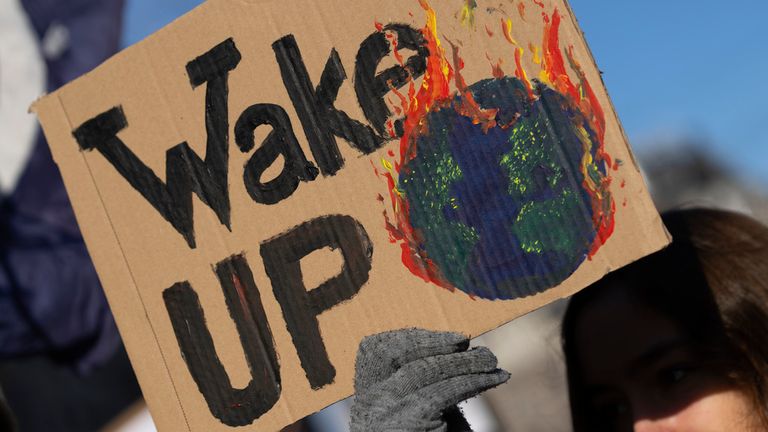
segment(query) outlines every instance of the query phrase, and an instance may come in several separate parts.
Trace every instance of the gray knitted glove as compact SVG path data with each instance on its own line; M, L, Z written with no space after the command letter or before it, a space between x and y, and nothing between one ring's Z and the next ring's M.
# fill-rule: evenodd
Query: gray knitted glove
M460 402L507 381L510 374L497 368L497 361L494 355L485 347L467 350L470 341L465 337L456 333L433 332L417 329L405 329L367 337L361 342L356 361L355 396L351 411L350 432L446 432L454 430L471 431L455 405ZM458 418L460 425L449 424L449 417Z

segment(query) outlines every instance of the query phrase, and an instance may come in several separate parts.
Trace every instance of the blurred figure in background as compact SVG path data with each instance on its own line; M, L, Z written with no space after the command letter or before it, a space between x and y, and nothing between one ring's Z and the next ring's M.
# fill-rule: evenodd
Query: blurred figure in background
M673 141L659 140L650 145L651 150L643 152L640 156L640 162L649 185L656 206L662 211L676 208L693 206L726 209L750 215L764 223L768 223L768 198L765 194L765 186L747 178L735 168L725 164L708 148L712 146L705 140L697 139L682 139Z
M0 0L0 385L21 431L49 430L95 430L140 395L115 325L79 230L60 176L34 116L27 113L29 105L45 92L54 90L97 66L118 50L121 31L123 0Z

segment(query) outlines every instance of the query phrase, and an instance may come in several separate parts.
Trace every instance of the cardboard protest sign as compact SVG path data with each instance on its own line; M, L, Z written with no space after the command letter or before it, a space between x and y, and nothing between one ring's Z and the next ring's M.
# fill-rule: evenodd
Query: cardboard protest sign
M326 1L210 0L164 29L106 62L98 69L37 102L34 108L41 120L154 419L161 430L217 431L248 425L254 430L275 430L351 394L354 358L359 341L368 334L411 326L479 334L584 287L611 271L658 249L668 242L588 49L567 4L562 0L390 0Z

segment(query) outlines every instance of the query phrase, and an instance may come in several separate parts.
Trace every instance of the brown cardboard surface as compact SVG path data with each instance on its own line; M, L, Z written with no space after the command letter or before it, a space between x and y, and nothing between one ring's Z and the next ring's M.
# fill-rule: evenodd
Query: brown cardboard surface
M216 431L247 423L246 430L276 430L351 394L354 358L358 342L366 335L409 326L459 331L474 337L554 300L572 294L615 269L663 247L669 240L645 187L592 57L567 4L561 0L509 1L496 5L452 0L417 1L210 0L149 38L123 51L92 72L34 104L68 190L82 230L154 418L160 430ZM604 227L605 243L592 241L588 257L556 287L538 287L536 294L494 300L492 295L467 295L445 267L428 273L429 261L412 272L404 261L451 253L453 244L411 255L407 243L385 227L385 219L401 228L404 183L393 194L386 177L397 179L401 139L391 139L369 153L359 151L340 138L336 139L344 164L334 175L319 175L314 181L302 181L291 195L273 205L255 202L246 188L243 168L274 128L264 124L256 129L252 148L241 151L236 144L238 118L254 104L275 104L283 108L307 161L318 166L296 107L289 97L272 43L293 34L313 86L318 86L333 48L346 74L333 105L364 126L369 124L355 91L357 56L364 39L381 31L391 37L390 23L404 23L421 32L433 7L436 18L436 32L448 64L456 70L451 45L456 45L465 67L458 72L468 85L493 77L491 64L503 59L500 67L507 78L519 75L518 83L548 78L540 72L557 61L542 55L546 25L560 15L559 50L582 111L599 104L605 113L604 147L610 161L585 152L603 171L602 203L614 208L612 231ZM203 160L206 156L206 95L212 81L192 87L186 64L221 44L231 51L230 38L242 58L227 74L228 104L227 177L231 231L196 193L181 194L192 197L194 245L167 221L99 149L81 150L85 141L106 145L110 134L72 134L87 121L120 106L128 124L117 133L121 142L164 183L168 150L183 142ZM245 389L252 380L246 350L272 365L268 352L240 343L243 331L265 346L274 344L276 368L258 369L280 376L279 399L257 416L230 412L253 412L255 402L235 392L226 408L229 426L214 415L188 365L201 355L197 338L183 356L177 334L196 326L188 314L174 330L165 293L186 281L197 296L216 352L232 388ZM269 269L264 259L275 262L302 255L300 244L333 240L338 236L356 239L357 246L320 250L299 261L304 285L309 292L328 279L347 288L320 299L291 301L281 297L279 280L288 274L282 268ZM311 381L301 360L283 308L305 308L315 300L318 327L332 372ZM269 326L254 327L254 291L247 292L249 273L238 265L220 268L235 294L228 304L215 270L218 263L234 256L245 257ZM308 221L341 214L327 227L321 220L293 238L287 234ZM283 157L263 174L263 182L281 174ZM230 311L239 309L249 324L239 332ZM378 71L400 64L392 51L379 63ZM396 91L384 97L394 118L399 101ZM233 58L219 55L207 67L224 67ZM415 55L405 41L398 52L406 60ZM535 233L544 239L555 226L546 226ZM583 223L576 214L560 226ZM426 78L419 76L413 82L417 92ZM408 83L397 90L408 100ZM91 130L110 129L103 120ZM594 116L584 115L590 125L599 125ZM515 65L515 52L520 47L520 66ZM257 372L254 389L264 385ZM589 103L587 81L595 93ZM367 270L366 247L372 247ZM195 164L187 158L182 171ZM457 92L455 76L449 91ZM285 240L283 249L271 248ZM514 128L514 119L502 129Z

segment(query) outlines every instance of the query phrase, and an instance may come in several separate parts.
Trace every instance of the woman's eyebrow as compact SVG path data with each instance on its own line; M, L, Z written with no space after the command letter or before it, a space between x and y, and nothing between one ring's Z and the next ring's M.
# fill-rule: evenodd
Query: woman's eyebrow
M653 345L635 358L630 364L629 369L630 373L634 374L646 367L657 362L672 352L690 348L690 339L683 337L662 341Z
M588 399L593 399L607 395L616 395L620 392L613 386L602 384L596 385L588 385L584 387L585 393Z

